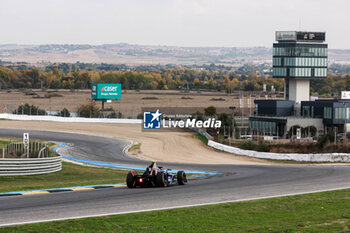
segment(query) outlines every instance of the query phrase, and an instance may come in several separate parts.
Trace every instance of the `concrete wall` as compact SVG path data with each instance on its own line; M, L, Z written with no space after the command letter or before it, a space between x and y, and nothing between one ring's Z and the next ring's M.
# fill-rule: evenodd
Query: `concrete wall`
M313 154L303 154L281 153L259 152L256 151L244 150L235 147L231 147L226 145L215 142L210 140L208 142L208 146L212 147L219 150L238 155L251 157L264 159L285 160L297 161L314 162L350 162L350 154L346 153L335 153Z
M289 79L289 100L293 100L297 103L299 103L302 101L309 101L310 95L309 80L307 79Z

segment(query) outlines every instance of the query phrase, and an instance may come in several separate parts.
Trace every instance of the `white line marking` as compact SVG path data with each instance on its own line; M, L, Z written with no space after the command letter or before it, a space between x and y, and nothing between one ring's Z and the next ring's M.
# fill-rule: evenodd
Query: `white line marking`
M102 214L90 215L71 217L51 219L42 220L38 220L23 222L3 224L0 224L1 228L3 226L10 226L17 225L30 224L44 222L59 221L73 219L78 219L94 217L100 217L112 215L116 215L136 213L155 211L160 210L164 210L184 208L204 206L211 205L231 203L239 202L250 201L265 199L290 196L317 193L321 192L334 191L339 190L350 189L350 187L343 187L341 188L328 189L306 192L301 192L286 194L279 195L275 195L260 197L251 198L234 200L220 201L216 202L212 202L197 204L183 205L179 206L165 207L150 209L139 210L120 212L115 212Z

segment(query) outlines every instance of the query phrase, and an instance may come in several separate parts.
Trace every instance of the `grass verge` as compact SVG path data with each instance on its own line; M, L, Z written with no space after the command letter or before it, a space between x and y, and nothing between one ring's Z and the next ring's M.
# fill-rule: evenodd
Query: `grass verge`
M137 144L133 144L128 150L129 151L140 150L141 143Z
M168 210L100 217L32 224L0 228L0 232L344 232L349 230L350 224L350 189L344 190L319 193L277 198L245 202L179 209Z
M88 167L65 162L62 162L62 170L59 172L47 174L40 175L22 176L0 176L0 192L20 191L40 189L57 188L73 186L93 185L100 184L112 184L124 182L128 171L126 170L112 169L104 168Z
M198 133L196 133L195 135L194 133L194 138L199 139L203 144L208 145L208 139L204 136Z
M0 148L4 148L9 144L13 142L20 142L20 139L14 138L0 137Z

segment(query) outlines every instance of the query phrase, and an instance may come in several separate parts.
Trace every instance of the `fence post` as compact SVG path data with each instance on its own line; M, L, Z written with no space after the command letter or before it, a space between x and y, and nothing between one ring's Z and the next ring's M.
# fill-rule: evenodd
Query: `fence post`
M3 160L5 156L5 150L6 149L2 148L2 156Z

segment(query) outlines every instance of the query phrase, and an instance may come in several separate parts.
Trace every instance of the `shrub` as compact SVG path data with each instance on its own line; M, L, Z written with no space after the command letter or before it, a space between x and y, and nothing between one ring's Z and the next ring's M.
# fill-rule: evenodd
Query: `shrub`
M255 144L251 141L250 140L248 141L242 142L239 146L239 148L246 150L254 150Z
M63 97L63 95L56 93L48 93L47 95L46 93L44 97L46 98L59 97Z
M32 105L30 105L27 103L23 105L19 105L17 110L16 110L12 113L17 114L34 115L44 115L46 114L45 110L39 108L39 107Z
M113 109L112 108L112 112L105 117L110 118L122 118L123 116L121 112L117 112Z
M95 102L91 101L89 103L83 104L78 107L78 115L81 117L87 117L94 118L99 117L100 113L100 111Z
M156 100L159 98L155 97L151 97L153 96L149 97L144 97L141 99L146 100Z
M252 150L262 152L269 152L270 150L270 149L269 145L265 144L266 143L257 144L250 140L243 142L239 145L239 148L247 150Z
M70 113L68 109L65 108L63 109L60 111L59 111L57 115L59 116L66 117L70 117Z
M226 99L222 98L211 98L210 101L226 101Z
M269 152L270 150L269 144L268 146L266 143L262 143L257 145L256 146L255 150L261 152Z
M331 143L335 141L335 136L333 131L329 131L327 134L323 135L322 136L318 138L318 145L321 149L322 148L328 143Z

